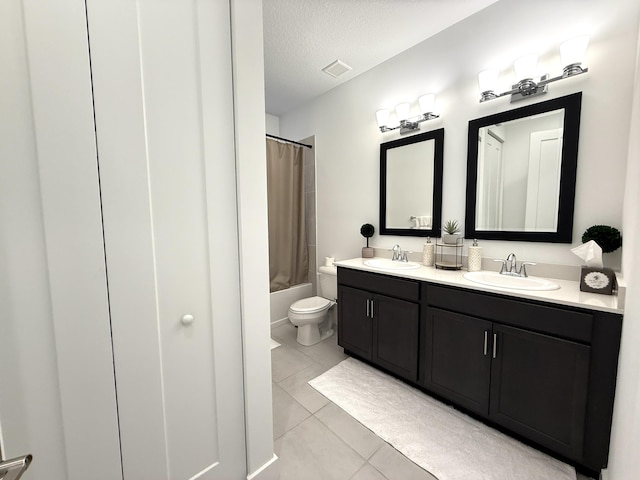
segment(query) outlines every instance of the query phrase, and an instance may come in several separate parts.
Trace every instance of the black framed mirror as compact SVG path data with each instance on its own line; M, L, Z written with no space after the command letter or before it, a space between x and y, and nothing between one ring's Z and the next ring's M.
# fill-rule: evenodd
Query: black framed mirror
M440 237L441 228L442 187L444 128L435 130L380 144L380 235L422 236Z
M563 243L572 243L575 188L582 93L566 96L469 121L465 226L465 238Z

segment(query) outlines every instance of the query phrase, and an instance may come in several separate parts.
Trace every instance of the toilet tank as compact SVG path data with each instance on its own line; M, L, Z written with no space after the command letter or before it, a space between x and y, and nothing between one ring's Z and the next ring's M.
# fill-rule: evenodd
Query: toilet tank
M337 297L337 267L333 266L320 266L318 274L319 282L319 290L318 295L319 295L330 300L335 300Z

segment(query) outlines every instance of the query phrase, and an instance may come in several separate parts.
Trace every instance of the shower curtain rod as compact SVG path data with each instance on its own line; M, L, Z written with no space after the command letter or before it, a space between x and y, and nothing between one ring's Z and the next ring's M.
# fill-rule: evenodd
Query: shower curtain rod
M310 145L291 140L273 135L269 134L266 134L267 137L271 138L290 143L298 145L312 149L312 145Z

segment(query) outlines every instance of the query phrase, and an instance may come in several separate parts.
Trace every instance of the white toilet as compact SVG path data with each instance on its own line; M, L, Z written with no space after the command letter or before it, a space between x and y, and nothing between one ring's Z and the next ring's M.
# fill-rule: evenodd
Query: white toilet
M297 326L297 339L298 343L307 346L313 345L331 336L334 331L331 327L332 321L328 311L336 304L335 300L337 296L337 267L333 266L320 266L318 275L319 279L319 292L321 296L316 296L299 300L293 303L290 307L288 312L288 316L291 323Z

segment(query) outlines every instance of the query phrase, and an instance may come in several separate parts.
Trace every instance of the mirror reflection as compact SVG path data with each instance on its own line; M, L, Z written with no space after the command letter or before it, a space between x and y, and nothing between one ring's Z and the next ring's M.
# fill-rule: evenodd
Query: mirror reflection
M439 236L440 229L442 184L442 162L444 129L437 130L381 144L381 187L380 230L381 234L387 234L413 236Z
M431 229L432 225L433 200L431 196L425 194L425 190L431 190L433 183L434 146L436 141L432 139L399 148L390 149L387 153L387 175L386 188L387 194L386 217L386 227L391 228Z
M553 232L557 230L564 110L556 110L538 115L479 128L478 165L476 204L476 230L488 230L537 232Z
M465 227L466 237L473 238L571 243L581 99L581 93L571 95L470 121L469 126L467 172L467 205Z

